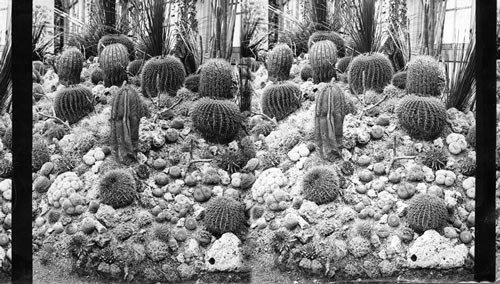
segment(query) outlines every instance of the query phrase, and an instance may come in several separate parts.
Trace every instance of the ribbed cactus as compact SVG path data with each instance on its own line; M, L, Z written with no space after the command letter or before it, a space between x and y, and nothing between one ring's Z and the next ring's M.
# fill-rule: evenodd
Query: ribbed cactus
M306 173L303 179L303 188L304 194L306 199L310 200L318 204L328 203L336 199L338 195L342 192L340 185L339 175L335 170L322 166L318 166L313 168Z
M414 95L410 95L403 98L396 107L396 113L400 124L406 129L410 136L416 139L432 140L439 136L446 125L447 115L445 105L438 99L431 97L418 97Z
M408 93L413 93L419 96L440 96L445 84L445 77L439 66L439 64L432 56L417 56L412 58L408 65L406 86Z
M233 98L232 89L233 80L232 77L233 68L226 60L222 59L211 59L202 65L201 68L199 83L199 92L200 96L204 97L219 98Z
M310 64L306 64L308 65L303 66L300 72L301 79L304 81L307 81L308 79L313 77L313 70Z
M356 56L351 62L348 73L348 80L351 91L356 94L361 94L365 90L374 90L378 92L382 92L385 86L389 84L393 75L393 69L390 60L384 55L380 53L374 53L370 54L367 53ZM364 85L363 85L363 75L364 77Z
M146 115L144 109L144 104L135 90L130 86L124 86L113 99L112 103L111 116L110 120L111 124L111 141L115 156L117 160L123 163L127 163L136 158L135 153L138 146L140 118Z
M348 56L338 59L338 60L336 64L336 67L340 72L345 73L348 71L348 68L352 60L352 56Z
M145 60L133 60L135 61L131 61L127 67L127 71L133 76L136 76L140 74L142 70L142 68L145 62L143 61Z
M406 71L402 71L394 74L392 78L392 84L396 87L400 89L406 89L407 73Z
M266 61L269 77L269 79L273 82L289 80L290 71L293 63L293 52L289 46L285 44L278 44L268 53Z
M100 62L100 66L103 70L105 75L104 82L106 87L109 87L113 85L120 86L124 83L123 82L128 80L126 69L129 62L128 57L128 53L127 49L124 45L117 43L106 46L101 53L99 58Z
M117 169L107 171L101 179L98 186L100 198L102 202L111 206L114 208L119 208L124 207L130 205L134 201L136 192L135 187L135 182L133 176L127 170Z
M448 213L444 200L433 194L418 194L412 198L408 207L407 220L409 227L418 232L423 232L430 229L438 230L447 225Z
M197 92L199 91L200 81L200 75L198 74L192 74L185 78L185 80L184 84L187 89L193 92Z
M133 42L126 35L118 34L109 34L111 35L106 35L101 38L98 43L98 53L99 57L106 46L108 46L112 44L119 43L123 45L127 48L128 56L129 59L132 60L134 59L135 51L135 47Z
M300 108L301 104L301 92L299 88L294 83L288 82L281 83L270 85L265 89L262 95L262 110L264 114L270 117L275 117L277 121L286 118L290 114Z
M208 231L214 234L222 234L229 232L237 233L244 228L245 221L244 206L243 204L231 198L225 197L217 197L211 199L208 203L205 212L204 222Z
M162 93L167 93L171 96L175 96L177 92L182 86L186 77L184 67L180 60L173 56L167 56L163 58L156 57L148 60L142 68L142 82L143 94L147 97L155 97Z
M334 43L328 40L324 40L316 43L312 46L309 52L310 59L310 63L313 69L313 73L314 83L317 84L321 82L330 82L334 76L336 79L335 65L337 61L337 50Z
M343 139L343 128L344 116L348 113L349 107L345 96L342 90L335 84L328 84L328 85L319 90L316 100L315 117L315 136L320 155L322 159L329 158L333 154L340 154L340 148L342 147Z
M98 67L93 70L91 74L91 82L95 85L96 85L100 82L104 82L104 71L100 68Z
M238 106L234 103L230 101L220 100L216 100L208 98L201 98L193 108L191 115L194 128L201 133L204 138L209 141L219 143L227 143L233 140L239 131L243 117L240 112Z
M77 86L66 88L59 91L56 96L54 102L54 108L56 116L72 124L77 122L84 117L94 110L93 99L93 95L90 89L83 87Z
M309 38L308 43L308 48L311 49L311 48L315 43L320 41L327 40L332 41L335 45L337 49L337 56L340 58L345 56L345 42L343 38L337 33L332 31L317 31L312 34Z
M84 59L82 53L76 48L69 48L63 52L58 61L57 66L57 73L59 77L60 83L64 85L69 85L76 84L80 83L80 75L83 68L83 61Z

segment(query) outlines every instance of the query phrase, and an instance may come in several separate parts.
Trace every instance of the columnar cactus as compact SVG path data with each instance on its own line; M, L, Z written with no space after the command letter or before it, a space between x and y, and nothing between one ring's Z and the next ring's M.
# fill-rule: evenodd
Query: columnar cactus
M418 97L414 95L410 95L403 98L396 107L396 112L399 122L408 132L410 136L416 139L432 140L441 134L446 124L447 119L447 115L445 106L442 102L435 98L429 97Z
M124 207L130 205L134 201L136 192L135 187L135 181L132 175L128 171L120 169L111 170L106 172L99 182L99 192L100 198L102 202L111 206L114 208L119 208Z
M350 88L354 94L359 94L364 92L362 91L372 89L378 92L382 92L385 86L389 84L393 75L393 69L390 60L384 55L380 53L373 53L371 54L362 54L355 57L351 62L348 73L348 80ZM364 76L364 82L362 81Z
M320 155L322 159L329 158L333 154L339 154L343 141L343 124L345 115L348 113L348 104L345 96L342 90L335 84L330 84L319 90L316 101L315 116L315 136Z
M406 89L407 73L406 71L402 71L394 74L392 78L392 84L396 87L400 89Z
M317 31L312 34L309 38L308 43L308 48L310 49L315 43L320 41L327 40L332 41L335 45L337 49L337 56L340 58L345 56L345 42L343 38L337 33L332 31Z
M407 221L410 227L411 228L418 232L423 232L430 229L438 230L446 225L448 217L448 212L444 200L433 194L418 194L411 199L407 215Z
M336 67L340 72L345 73L347 72L350 64L352 60L352 56L347 56L339 59L336 64Z
M243 204L231 198L225 197L217 197L211 199L208 203L205 212L204 222L208 231L214 234L222 234L229 232L237 233L244 228L245 221L244 206Z
M84 59L82 53L76 48L69 48L63 52L57 64L57 73L59 77L61 84L66 85L78 84L80 81L80 75L83 68L83 61Z
M74 86L60 90L57 94L54 101L54 108L56 116L57 117L71 124L75 123L87 115L94 110L93 97L91 90L87 88L78 86Z
M191 116L193 121L194 128L201 133L204 138L209 141L219 143L227 143L233 140L239 131L243 117L240 112L238 106L234 103L230 101L220 100L216 100L208 98L201 98L193 108Z
M167 56L163 58L157 57L148 60L142 68L142 82L143 94L147 97L155 97L162 93L167 93L172 96L176 95L178 90L182 87L185 79L185 72L184 67L180 60L173 56Z
M267 55L266 63L268 69L269 79L274 82L279 81L284 81L289 79L290 72L293 62L293 52L289 46L285 44L277 44Z
M128 52L126 47L121 44L117 43L106 46L101 53L99 58L100 60L100 66L104 72L105 78L104 82L106 87L109 87L113 85L120 86L124 83L123 82L128 80L128 77L126 71L129 62L128 57Z
M310 63L313 69L313 73L314 83L317 84L321 82L330 82L333 77L336 77L335 65L337 61L337 50L334 43L328 40L324 40L314 44L311 48L309 52L310 58Z
M131 39L129 39L126 35L118 34L110 34L104 36L99 40L98 45L98 53L99 57L106 46L117 43L124 45L127 49L129 59L133 61L135 53L135 48L134 44Z
M232 77L233 70L232 66L224 59L211 59L202 65L201 68L199 83L199 92L200 96L205 97L225 99L229 99L233 98L232 88L233 84L233 75Z
M139 128L140 118L146 115L144 109L144 104L135 90L129 86L125 86L119 90L118 94L114 98L112 102L111 116L110 120L111 124L111 141L115 156L118 161L125 163L135 160L135 151L137 150L139 137Z
M133 76L136 76L140 74L142 70L142 68L145 62L143 61L145 60L133 60L135 61L131 61L127 67L127 71Z
M407 79L406 85L408 93L413 93L419 96L440 96L445 84L445 77L439 66L439 64L432 56L417 56L412 58L408 64Z
M310 200L318 204L322 204L330 202L336 199L338 195L342 192L340 185L339 174L334 170L323 166L319 166L313 168L307 172L303 179L303 189L306 199Z
M262 95L262 110L264 114L270 117L274 117L278 120L282 120L301 106L301 94L300 90L294 83L288 82L281 83L270 85L265 89Z

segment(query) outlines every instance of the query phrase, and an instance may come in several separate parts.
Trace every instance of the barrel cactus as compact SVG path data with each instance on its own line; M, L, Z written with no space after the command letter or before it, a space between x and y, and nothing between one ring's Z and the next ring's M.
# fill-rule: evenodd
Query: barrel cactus
M315 116L315 136L321 159L330 158L332 154L339 154L343 141L343 124L345 115L347 114L349 109L347 101L343 91L336 84L328 84L328 85L319 90L316 101Z
M129 59L132 60L134 59L135 49L134 43L126 35L120 34L110 34L104 36L99 40L98 45L98 53L99 57L106 46L110 46L109 45L118 43L123 45L127 48L128 56Z
M400 89L406 89L407 73L406 71L401 71L396 73L395 73L392 78L392 84L396 87Z
M393 75L393 68L389 59L384 55L380 53L367 53L356 56L351 62L348 73L348 80L351 91L356 94L364 93L362 91L372 89L378 92L382 92L385 86L389 84ZM362 81L364 76L364 82Z
M84 59L82 54L79 49L72 47L74 48L69 48L64 51L61 55L57 64L57 73L59 77L60 83L64 85L69 85L76 84L80 83L80 75L83 68L83 63Z
M145 60L133 60L135 61L131 61L127 67L127 71L132 75L130 76L136 76L140 74L142 70L142 68L145 62L143 61Z
M274 117L278 120L282 120L301 106L301 94L300 90L294 83L288 82L284 82L282 83L274 84L267 87L264 91L262 95L262 110L264 114L270 117Z
M198 74L192 74L187 77L186 78L184 84L187 89L193 92L197 92L199 91L200 81L200 75Z
M300 72L301 79L304 81L306 81L310 78L313 78L313 70L310 64L306 64L308 65L303 66Z
M448 213L445 202L439 197L433 194L418 194L412 198L408 207L407 216L407 221L410 227L417 232L423 232L430 229L438 230L446 225L448 218Z
M201 133L203 137L209 141L219 143L227 143L233 140L237 135L244 117L240 113L238 106L234 102L223 100L216 100L208 98L202 98L194 105L191 115L194 128Z
M79 86L74 86L72 87L66 88L59 91L56 95L54 102L54 109L56 117L60 118L69 123L72 124L77 122L84 117L94 110L93 99L92 101L93 96L91 90L87 88Z
M445 77L439 66L437 60L430 56L417 56L412 58L408 65L406 86L409 93L414 93L420 96L440 96L445 84Z
M43 139L40 135L35 135L37 136L33 136L32 151L32 170L36 172L37 171L41 168L43 164L50 161L50 153L48 147Z
M226 60L222 59L212 59L204 63L201 67L199 83L199 92L200 96L205 97L225 99L233 98L232 88L233 84L233 68Z
M289 79L290 72L293 62L293 51L288 45L284 44L277 44L269 53L267 56L266 62L268 70L269 78L272 82L280 81L284 81Z
M338 59L338 60L336 64L336 69L342 73L346 73L348 70L350 64L352 60L352 56L348 56Z
M313 73L314 83L317 84L321 82L330 82L333 77L336 77L335 65L337 61L337 50L334 43L328 40L324 40L314 44L311 48L309 52L310 58L310 63L313 69Z
M340 181L338 173L336 171L324 166L317 166L308 171L304 176L302 185L304 194L306 199L310 200L318 204L328 203L335 200L342 192L340 185Z
M126 69L129 63L127 49L124 45L117 43L105 47L101 53L100 58L100 66L102 67L105 76L104 81L106 87L109 87L113 85L120 86L124 83L123 82L128 80Z
M95 68L91 73L91 82L95 85L96 85L100 82L104 82L104 71L100 68Z
M102 202L111 206L114 208L119 208L124 207L130 205L134 201L136 192L135 187L135 181L132 175L128 171L121 169L109 170L111 171L106 172L99 182L99 192L100 198Z
M416 139L432 140L441 134L445 126L446 126L447 116L445 105L437 99L432 97L418 97L414 95L410 95L403 98L396 107L395 113L396 112L399 122L408 132L410 136Z
M143 94L147 97L155 97L162 93L167 93L172 96L176 95L178 90L182 87L185 79L185 73L184 66L178 58L169 55L165 57L156 57L148 60L142 68L142 82Z
M337 33L332 31L317 31L312 34L309 38L308 43L308 47L310 50L312 46L317 42L325 40L328 40L334 43L337 49L337 56L340 58L345 56L345 42L343 38Z
M241 203L231 198L225 197L216 197L209 201L205 210L205 218L204 216L205 225L208 231L214 234L223 234L227 232L238 233L243 229L246 220L244 212L244 205Z

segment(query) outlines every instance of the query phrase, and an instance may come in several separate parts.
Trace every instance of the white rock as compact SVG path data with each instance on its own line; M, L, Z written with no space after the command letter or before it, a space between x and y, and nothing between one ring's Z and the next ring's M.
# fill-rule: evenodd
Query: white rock
M390 260L391 259L398 255L402 255L405 253L404 252L401 240L399 236L395 235L391 236L390 236L388 240L388 245L386 251L387 256Z
M217 271L239 271L243 264L241 252L239 247L242 242L232 233L224 233L220 239L216 240L213 244L207 251L205 255L205 263L207 270L212 272Z
M297 162L300 158L301 157L299 153L295 151L291 150L288 154L289 159L294 162Z
M446 269L462 267L464 264L469 251L465 244L455 245L458 241L448 239L434 230L427 230L422 236L418 237L415 241L409 248L407 254L407 263L410 268L429 268Z
M470 177L466 179L465 179L462 184L462 185L465 191L466 190L470 189L474 187L475 187L475 177Z
M214 186L213 188L213 192L215 196L222 196L223 194L223 188L220 186Z
M185 250L185 254L189 252L189 253L195 257L201 256L200 255L200 248L198 243L199 242L194 239L190 238L191 239L186 240L185 244L186 246Z
M306 145L305 144L301 144L298 148L298 152L301 157L305 157L309 156L310 152Z

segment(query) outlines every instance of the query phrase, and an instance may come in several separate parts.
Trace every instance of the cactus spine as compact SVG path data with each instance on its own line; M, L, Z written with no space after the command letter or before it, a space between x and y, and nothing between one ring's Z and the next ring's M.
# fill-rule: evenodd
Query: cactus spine
M355 57L351 62L348 73L348 79L349 85L353 93L358 94L364 93L363 91L371 89L381 93L385 86L389 84L393 75L393 69L391 63L387 57L380 53L373 53L371 54L362 54Z
M333 77L336 77L335 65L337 61L337 50L334 43L328 40L324 40L314 44L310 50L310 63L313 69L313 73L314 83L326 82L330 82Z
M69 48L64 51L59 59L57 66L58 74L61 84L68 86L68 85L77 84L80 82L80 75L83 68L83 61L84 59L82 53L76 48Z
M173 56L167 56L163 58L156 57L151 59L146 62L142 69L142 82L143 94L147 97L155 97L162 93L167 93L172 96L175 96L177 92L183 85L185 78L185 72L184 67L179 59Z
M129 62L128 59L128 52L125 46L121 44L117 43L105 47L101 53L100 58L100 65L104 72L105 77L104 80L105 86L109 87L113 85L120 86L124 83L123 82L128 80L128 77L126 71Z
M262 110L264 114L270 117L274 117L278 120L282 120L301 106L301 94L300 90L294 83L288 82L280 83L268 86L264 91L262 97Z
M76 86L63 89L58 92L54 101L54 108L56 117L60 118L66 121L70 124L76 123L85 116L94 110L92 98L93 96L91 91L84 87Z
M268 69L269 79L273 82L289 80L290 71L293 63L293 52L288 45L284 44L278 44L268 53L266 62Z

